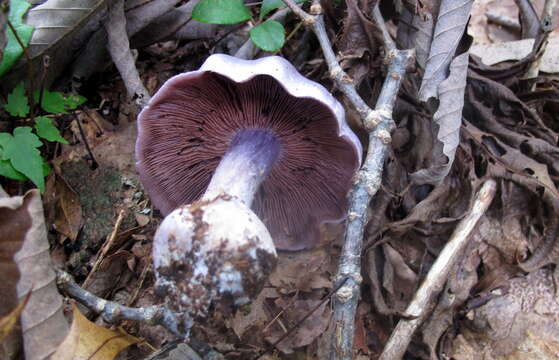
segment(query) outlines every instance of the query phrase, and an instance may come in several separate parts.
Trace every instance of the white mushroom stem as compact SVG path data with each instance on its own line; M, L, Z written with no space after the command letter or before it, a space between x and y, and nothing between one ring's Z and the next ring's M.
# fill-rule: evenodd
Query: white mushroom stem
M228 150L218 166L206 192L200 201L177 208L164 219L154 237L153 256L158 291L176 311L185 311L195 317L206 317L211 304L222 307L226 313L229 309L246 303L257 295L275 265L277 257L273 241L266 227L250 207L257 190L280 156L280 144L278 139L271 131L264 129L244 129L235 135Z
M255 194L263 181L269 173L279 156L280 152L280 145L278 139L271 131L263 129L246 129L237 133L230 146L217 168L203 197L202 200L211 200L222 194L227 194L236 197L243 202L246 206L250 208Z

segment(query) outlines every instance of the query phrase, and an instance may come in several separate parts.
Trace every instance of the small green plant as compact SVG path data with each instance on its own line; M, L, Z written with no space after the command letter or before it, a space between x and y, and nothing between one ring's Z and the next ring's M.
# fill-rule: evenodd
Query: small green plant
M242 0L201 0L194 8L192 14L192 18L203 23L216 24L234 24L243 22L252 19L251 13ZM251 39L255 45L266 51L272 52L281 49L285 41L285 31L282 24L273 20L262 21L271 11L286 6L282 0L263 0L261 5L259 17L258 21L253 21L258 24L251 28L249 32ZM307 0L296 0L297 3L301 3Z
M10 0L9 4L10 4L8 16L8 20L17 33L20 41L26 46L29 44L34 28L23 23L23 17L31 5L31 4L24 0ZM15 63L24 51L23 49L17 40L15 35L11 28L6 29L7 42L3 52L2 60L0 63L0 76L4 75Z
M31 180L43 193L45 186L44 178L50 173L50 168L38 149L43 145L42 141L68 143L61 135L59 131L53 123L52 117L46 116L39 116L34 119L34 127L26 126L16 127L12 133L0 133L0 176L22 181ZM38 90L32 95L37 103L41 97L41 109L47 113L58 115L77 108L86 101L84 97L72 94L67 95L57 92L52 92L45 90L41 96ZM8 96L4 109L13 117L25 118L29 115L30 109L29 102L25 92L23 82L20 82Z

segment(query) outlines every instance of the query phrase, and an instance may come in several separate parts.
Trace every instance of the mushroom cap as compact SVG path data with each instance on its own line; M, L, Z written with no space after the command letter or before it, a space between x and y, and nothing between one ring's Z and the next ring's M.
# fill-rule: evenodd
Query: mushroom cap
M165 215L179 206L193 202L203 195L213 173L237 132L247 129L267 129L277 134L281 146L279 158L255 196L252 208L267 227L278 250L298 250L312 247L320 238L320 225L326 222L338 222L345 218L347 211L347 193L351 186L351 179L361 162L362 146L345 121L345 111L339 102L321 85L305 78L285 59L275 56L252 60L244 60L221 54L209 56L199 70L176 75L164 83L138 117L138 136L136 144L137 168L142 182L155 206Z
M277 257L272 238L265 226L255 214L240 200L228 195L221 195L210 200L202 200L189 205L179 207L166 216L155 234L153 248L153 260L157 280L156 289L173 309L182 312L186 311L192 316L203 318L207 316L209 307L213 304L225 310L231 310L255 298L262 288L269 275L275 266Z

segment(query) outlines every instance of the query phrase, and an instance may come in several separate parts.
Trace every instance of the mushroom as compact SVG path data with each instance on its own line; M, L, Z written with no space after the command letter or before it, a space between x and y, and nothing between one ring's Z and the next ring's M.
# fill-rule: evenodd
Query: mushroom
M137 168L141 179L154 205L166 216L154 237L153 256L158 292L166 297L172 307L203 318L212 303L228 308L246 303L258 293L276 263L276 249L295 250L310 248L319 241L321 223L342 221L347 211L347 197L353 175L361 162L362 146L345 121L344 109L321 85L305 78L285 59L273 56L255 60L244 60L220 54L209 57L199 70L176 75L163 85L138 117L138 137L136 145Z

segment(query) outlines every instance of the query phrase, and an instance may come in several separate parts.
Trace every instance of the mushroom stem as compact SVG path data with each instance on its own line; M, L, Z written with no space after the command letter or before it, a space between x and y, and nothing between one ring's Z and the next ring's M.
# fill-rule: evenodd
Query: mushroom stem
M226 153L223 157L214 174L202 199L205 200L211 200L222 194L227 194L236 197L243 202L246 206L250 208L255 194L263 180L264 180L279 157L281 148L280 143L276 135L266 129L245 129L238 132L233 139Z

